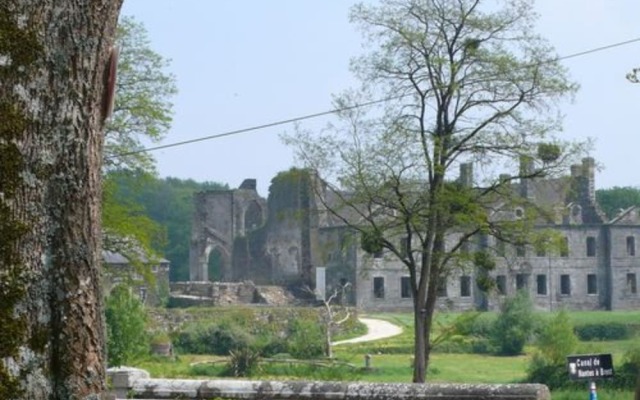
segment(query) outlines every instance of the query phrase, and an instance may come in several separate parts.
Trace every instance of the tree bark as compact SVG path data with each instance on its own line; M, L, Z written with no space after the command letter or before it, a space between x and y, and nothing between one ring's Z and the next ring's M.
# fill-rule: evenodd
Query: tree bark
M122 0L92 0L65 2L53 0L5 0L0 3L0 167L0 323L3 329L0 347L0 399L98 399L105 390L104 351L104 332L100 283L100 213L101 171L107 64Z
M426 338L425 311L423 304L419 304L416 300L414 304L414 365L412 382L417 383L424 383L426 378L426 373L427 369L426 360L427 348L425 338Z

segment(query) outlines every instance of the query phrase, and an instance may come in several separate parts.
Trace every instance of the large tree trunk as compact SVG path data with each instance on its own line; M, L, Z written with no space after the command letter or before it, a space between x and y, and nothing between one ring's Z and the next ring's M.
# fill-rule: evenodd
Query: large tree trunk
M92 0L74 1L42 0L1 0L0 6L0 168L0 352L0 399L80 399L99 398L105 387L104 358L104 329L101 315L102 297L100 289L100 173L102 156L106 67L122 0Z

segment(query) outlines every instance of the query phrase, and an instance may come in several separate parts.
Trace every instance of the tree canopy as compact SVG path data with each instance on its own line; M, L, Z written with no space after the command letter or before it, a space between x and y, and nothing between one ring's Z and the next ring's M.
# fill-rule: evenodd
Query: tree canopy
M189 279L189 242L191 235L191 227L194 209L193 202L193 194L198 191L228 189L227 185L214 182L197 182L191 179L183 180L176 178L159 178L149 172L139 171L116 170L108 173L105 180L110 199L110 207L104 212L105 224L113 218L114 222L109 224L132 234L147 248L167 259L171 262L170 277L171 281L184 281Z
M138 176L137 185L142 185L142 179L154 180L151 175L155 169L154 161L151 155L143 151L143 141L155 142L163 138L170 127L172 119L172 108L171 97L176 94L175 77L164 70L169 66L169 61L153 50L144 25L130 17L120 18L116 40L119 47L118 72L114 110L106 126L105 137L105 172L114 172L105 174L103 193L103 228L104 234L103 247L108 250L122 254L126 257L144 273L144 268L140 260L153 261L156 256L164 247L166 236L166 230L144 212L144 206L133 199L119 196L119 182L115 178L119 172L130 171Z
M118 71L115 102L113 113L106 127L105 136L105 167L125 169L153 169L153 159L149 152L142 152L144 139L151 142L157 142L165 136L171 126L173 110L172 98L177 92L176 77L166 71L170 61L153 50L144 25L131 17L123 16L119 22L116 39L119 50Z
M596 196L597 202L608 218L614 218L619 212L632 206L640 206L640 188L626 186L628 187L616 187L605 189L600 189L596 191Z
M299 129L285 140L296 148L299 159L307 166L321 172L338 203L323 204L347 225L359 232L369 245L379 247L406 267L410 276L415 318L414 382L424 382L430 351L430 333L438 286L452 269L477 258L460 251L480 234L493 236L498 241L522 242L528 217L518 221L495 218L496 212L513 210L516 205L526 206L526 198L513 194L510 184L525 179L552 175L566 168L580 148L580 144L563 141L556 134L562 124L558 105L578 88L569 80L565 69L553 60L554 49L534 31L535 15L530 0L511 0L503 2L501 7L488 6L479 0L382 0L379 5L358 4L353 7L350 17L363 33L368 52L352 60L351 67L361 86L334 97L339 119L318 133ZM472 163L479 173L482 183L474 187L474 169L466 169L468 176L459 176L457 171ZM373 100L385 99L375 107L352 107ZM498 174L500 165L510 174L506 177ZM487 257L480 257L488 267Z

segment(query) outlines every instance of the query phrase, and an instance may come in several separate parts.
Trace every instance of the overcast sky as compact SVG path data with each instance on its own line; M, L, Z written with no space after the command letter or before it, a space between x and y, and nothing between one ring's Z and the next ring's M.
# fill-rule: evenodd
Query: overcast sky
M331 109L331 95L356 85L348 69L350 58L361 53L361 36L348 21L349 8L355 0L126 0L121 14L133 16L145 25L155 51L172 60L169 70L176 76L179 93L174 100L174 124L164 143L172 143L284 120ZM565 121L563 135L573 138L594 138L596 142L592 155L603 168L596 173L596 187L640 186L640 134L637 128L640 118L640 84L628 84L624 75L635 66L640 66L640 41L625 46L563 61L572 78L582 86L573 103L564 107ZM160 175L228 183L234 189L246 178L257 178L261 195L266 196L270 181L277 172L290 168L293 164L293 151L280 142L279 133L292 130L292 126L281 126L153 152ZM640 37L640 0L537 0L536 7L539 14L538 32L548 39L560 55L567 55ZM311 127L322 126L330 117L324 117L307 124Z

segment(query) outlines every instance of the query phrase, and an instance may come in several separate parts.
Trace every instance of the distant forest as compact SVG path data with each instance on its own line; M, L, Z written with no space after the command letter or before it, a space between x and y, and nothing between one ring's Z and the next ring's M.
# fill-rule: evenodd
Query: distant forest
M170 177L164 178L158 178L148 173L135 173L127 171L117 171L108 173L107 179L111 181L115 189L113 194L115 202L135 208L157 224L165 233L164 240L154 243L154 250L162 257L167 259L171 262L170 281L184 281L189 279L189 250L193 212L193 194L201 191L227 189L229 185L215 182L197 182L191 179L184 180Z

